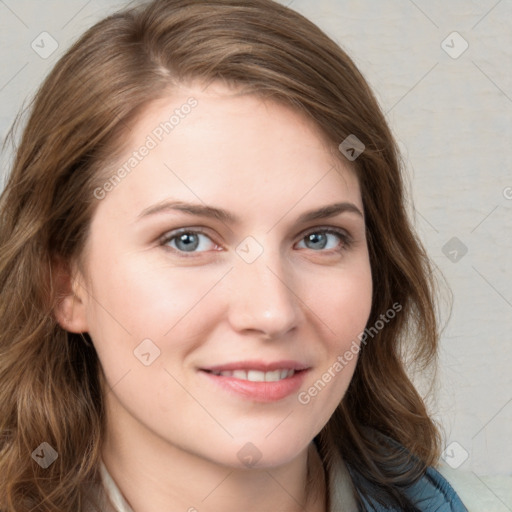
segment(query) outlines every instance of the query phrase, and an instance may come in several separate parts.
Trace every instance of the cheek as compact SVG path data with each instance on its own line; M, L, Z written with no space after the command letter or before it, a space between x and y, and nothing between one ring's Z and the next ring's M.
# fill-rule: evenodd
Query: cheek
M133 343L145 338L162 339L171 331L180 327L181 323L199 310L204 317L208 312L201 305L202 300L221 278L224 272L218 269L203 271L196 269L162 264L162 259L155 262L141 254L141 257L119 259L115 265L96 265L98 271L95 276L94 296L91 323L95 327L101 326L99 333L104 337L107 331L115 339L120 337L126 339L128 333Z
M324 354L322 360L303 387L298 397L298 403L309 411L310 417L315 417L318 430L322 428L342 399L349 385L356 367L360 348L360 339L364 331L370 314L372 302L372 282L369 262L362 261L360 265L352 267L351 272L341 272L337 277L333 275L324 293L317 293L311 296L314 306L314 311L321 320L317 325L323 334L323 344Z
M370 264L362 258L358 265L354 265L349 269L341 269L337 275L333 273L328 279L323 280L323 292L316 291L311 299L318 316L323 320L330 335L329 342L331 349L344 350L347 344L350 346L352 340L363 332L370 314L372 302L372 282Z

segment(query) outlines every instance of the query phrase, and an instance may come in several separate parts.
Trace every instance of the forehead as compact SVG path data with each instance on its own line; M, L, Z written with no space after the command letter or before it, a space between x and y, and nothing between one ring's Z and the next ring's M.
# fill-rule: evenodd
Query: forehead
M139 136L154 132L158 139L171 135L175 138L181 135L188 135L193 129L198 135L202 130L212 136L216 128L223 128L222 132L215 135L240 139L245 137L247 143L244 149L249 150L261 139L251 139L259 129L262 121L269 131L269 137L276 135L276 128L279 128L279 137L273 140L277 146L280 140L285 141L292 133L296 138L301 137L303 144L306 140L309 146L322 146L322 150L331 151L332 145L325 134L311 118L281 101L271 100L258 95L245 93L241 90L235 89L218 82L206 86L196 83L179 86L171 93L148 104L139 115L132 130L132 135ZM163 128L163 135L159 129Z
M339 199L340 194L361 206L357 176L349 163L336 156L337 149L310 119L285 105L244 94L219 84L213 84L206 89L200 85L182 86L168 96L156 100L147 106L133 125L126 144L126 150L110 170L111 174L124 166L129 174L108 196L107 200L130 201L131 205L141 209L156 201L172 196L184 200L222 203L226 207L230 205L243 210L251 203L262 208L290 206L290 202L301 200L305 209L312 200L317 206L319 197L331 202Z

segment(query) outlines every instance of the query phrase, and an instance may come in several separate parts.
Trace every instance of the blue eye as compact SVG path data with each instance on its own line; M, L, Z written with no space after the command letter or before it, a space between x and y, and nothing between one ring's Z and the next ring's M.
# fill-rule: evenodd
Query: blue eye
M316 252L324 250L336 250L341 251L348 248L350 246L351 240L349 236L343 231L330 228L322 228L310 232L304 236L301 242L305 242L307 248L315 250ZM341 242L341 248L340 245L340 240Z
M209 240L213 246L214 244L208 236L200 231L194 230L182 230L176 234L171 233L162 239L161 244L167 246L176 251L185 253L204 252L203 250L198 250L198 248L204 248L205 244L202 240L203 239ZM208 245L207 241L205 245Z

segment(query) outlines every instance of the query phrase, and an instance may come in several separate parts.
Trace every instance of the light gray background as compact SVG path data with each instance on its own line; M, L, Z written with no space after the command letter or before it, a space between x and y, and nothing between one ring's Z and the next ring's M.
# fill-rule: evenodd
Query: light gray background
M510 0L451 1L393 0L382 2L367 0L281 0L316 23L347 50L372 85L402 149L407 166L416 227L436 265L445 276L454 294L454 309L443 335L438 399L431 409L444 426L447 448L443 470L472 511L512 511L512 340L511 216L512 208L512 4ZM42 79L74 39L97 20L129 3L103 0L0 0L0 135L3 140L17 112L31 97ZM33 41L40 42L46 30L60 45L54 53L44 59L30 47ZM2 154L2 174L4 180L10 154Z

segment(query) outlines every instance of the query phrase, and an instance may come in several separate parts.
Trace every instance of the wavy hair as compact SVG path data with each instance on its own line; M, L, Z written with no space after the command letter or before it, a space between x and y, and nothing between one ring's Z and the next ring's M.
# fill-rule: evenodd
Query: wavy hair
M57 263L79 262L97 201L92 192L105 181L105 170L123 150L123 141L140 114L153 100L167 96L179 83L222 81L245 93L279 102L312 119L335 148L350 134L364 142L365 150L352 164L358 175L363 200L374 292L368 326L373 326L396 302L402 306L399 314L362 345L358 363L346 395L317 439L321 455L326 465L337 450L346 461L359 499L369 496L386 505L410 506L400 489L419 478L439 458L439 431L408 375L406 359L426 368L435 367L439 333L435 313L435 286L430 262L408 219L403 170L396 143L370 87L347 54L321 30L302 15L271 0L157 0L110 15L85 32L58 61L35 95L0 203L0 476L0 509L5 512L84 510L87 485L98 480L101 445L105 424L103 371L88 335L66 332L57 322L53 313L59 301ZM58 459L47 469L40 468L30 455L45 441L58 451ZM379 434L398 442L405 449L392 451ZM346 158L336 148L337 158ZM9 134L14 138L15 122Z

